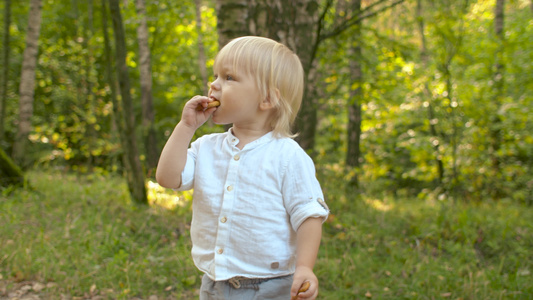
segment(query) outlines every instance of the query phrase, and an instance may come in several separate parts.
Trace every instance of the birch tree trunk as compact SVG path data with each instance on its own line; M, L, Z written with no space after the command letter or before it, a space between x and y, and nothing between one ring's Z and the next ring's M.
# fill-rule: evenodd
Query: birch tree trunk
M7 95L8 82L9 66L10 34L9 29L11 21L10 22L11 14L11 7L10 9L11 0L5 0L4 15L4 22L3 45L4 45L2 53L2 68L1 72L0 93L0 142L4 140L5 132L4 126L5 120L6 105Z
M249 29L249 8L248 6L250 2L245 0L216 0L217 24L217 30L219 35L218 40L219 48L221 48L225 45L232 39L241 36L250 35L251 33Z
M19 118L18 129L13 147L13 157L16 163L20 165L24 165L24 158L26 154L26 147L28 143L28 136L31 129L31 118L33 114L33 108L35 81L35 74L38 52L38 44L41 22L41 11L42 5L41 0L31 0L30 5L30 9L28 21L28 27L26 39L26 47L23 56L21 79L19 89Z
M147 203L146 187L138 150L135 134L135 124L133 106L131 92L131 86L126 61L126 47L124 29L120 11L119 0L109 0L115 39L116 65L118 79L122 103L125 135L121 134L122 140L122 146L124 151L126 163L126 172L130 194L136 203L145 204Z
M139 46L140 66L140 77L142 108L142 130L145 147L147 161L147 165L150 170L155 169L158 161L158 154L156 136L154 125L154 115L152 93L152 82L151 59L151 54L148 39L148 28L147 24L145 4L144 0L136 0L136 7L137 13L140 19L140 23L137 29L137 34Z
M202 22L201 11L201 0L195 0L196 20L196 25L198 37L197 39L198 47L198 64L203 85L202 84L202 89L203 95L208 95L208 79L206 67L206 61L205 48L203 42Z

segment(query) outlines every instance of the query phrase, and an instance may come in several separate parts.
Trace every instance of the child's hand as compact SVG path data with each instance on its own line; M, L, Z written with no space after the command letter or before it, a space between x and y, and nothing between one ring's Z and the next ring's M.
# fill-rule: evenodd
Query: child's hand
M294 276L293 283L291 289L291 300L302 299L315 299L318 294L318 280L311 268L305 267L297 267ZM305 291L299 291L306 281L310 283L309 288Z
M206 106L210 102L214 100L206 96L201 96L197 95L190 99L185 105L183 109L182 114L181 122L185 125L195 130L197 129L208 120L211 115L216 109L215 107L209 108L205 110L197 110L198 106Z

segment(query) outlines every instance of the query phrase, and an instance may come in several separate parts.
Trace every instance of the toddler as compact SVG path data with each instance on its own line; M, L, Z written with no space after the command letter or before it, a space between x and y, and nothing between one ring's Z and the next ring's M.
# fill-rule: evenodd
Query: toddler
M315 299L318 293L318 281L313 271L322 233L322 224L329 212L310 157L292 138L291 127L302 101L304 74L299 58L284 45L267 38L250 36L234 39L220 50L214 62L214 78L207 96L195 96L184 105L181 118L162 151L156 174L158 183L163 187L181 190L194 189L191 231L193 262L204 273L200 291L200 299ZM190 144L195 131L210 118L217 124L233 124L227 132L205 135ZM305 282L311 283L306 292L298 292ZM207 107L213 101L219 101L219 107Z

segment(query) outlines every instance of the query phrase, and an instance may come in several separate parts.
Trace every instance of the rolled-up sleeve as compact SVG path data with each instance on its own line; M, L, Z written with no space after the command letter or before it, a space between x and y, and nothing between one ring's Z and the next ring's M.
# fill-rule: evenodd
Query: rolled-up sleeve
M323 193L319 183L316 177L316 171L312 159L302 150L296 152L288 161L284 174L283 181L283 192L284 202L286 209L289 214L292 228L297 231L300 225L308 218L312 217L321 218L325 221L329 213L329 209L325 202Z

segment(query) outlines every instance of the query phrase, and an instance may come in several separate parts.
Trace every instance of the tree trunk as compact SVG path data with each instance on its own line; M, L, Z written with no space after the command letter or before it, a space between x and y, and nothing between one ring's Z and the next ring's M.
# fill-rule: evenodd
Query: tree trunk
M10 185L22 185L24 181L24 177L22 172L20 168L12 161L2 148L0 148L0 187L4 187Z
M111 135L113 140L116 141L117 137L121 141L127 139L120 136L125 133L123 122L119 122L119 120L123 120L122 113L117 97L117 88L116 83L114 79L113 72L113 67L112 52L108 30L109 27L108 22L108 16L106 2L108 0L101 0L102 18L102 25L104 40L104 59L106 67L105 70L105 81L109 85L110 91L110 96L112 104L113 112L111 116ZM124 165L126 164L124 161Z
M202 91L203 95L208 95L208 79L206 67L206 59L205 50L203 42L202 22L201 11L201 0L195 0L196 21L196 25L198 37L197 39L198 47L198 64L202 81Z
M296 139L301 146L314 158L315 138L318 119L317 112L319 94L317 81L319 77L316 71L316 63L315 59L319 41L319 29L321 25L319 22L319 2L312 0L295 1L295 3L286 1L294 4L284 17L293 21L290 27L286 29L287 33L287 43L296 53L300 58L306 75L304 89L304 94L300 111L295 122L294 131L300 134Z
M495 17L494 22L494 30L496 38L497 48L496 47L493 79L493 102L490 114L490 146L489 153L492 165L492 177L493 182L490 186L492 196L496 199L500 198L502 186L501 185L501 164L499 151L502 143L502 119L498 112L502 105L504 94L504 75L505 71L504 58L504 0L497 0L496 3L494 13Z
M350 82L352 86L350 88L350 96L348 106L348 119L347 142L346 167L350 169L359 168L361 127L362 117L361 109L362 95L362 90L361 86L363 81L363 73L361 64L362 56L362 51L361 22L358 22L353 29L350 39L350 44L348 50L349 55L350 77ZM361 11L361 0L351 0L351 10L353 14L359 15ZM356 173L350 179L350 186L354 188L358 188L358 178Z
M446 96L448 104L449 118L452 124L451 127L451 134L449 137L451 146L452 154L451 163L452 161L452 189L456 190L459 183L458 158L459 136L459 128L457 119L458 115L456 106L453 102L453 94L454 90L452 82L451 64L453 56L456 54L454 53L450 53L448 58L445 63L442 64L442 70L444 82L444 89Z
M2 63L0 90L0 144L4 140L5 132L4 126L5 120L6 105L8 82L9 66L10 34L9 29L10 25L11 11L10 4L11 6L11 0L5 0L4 15L4 31L3 40Z
M294 124L294 132L299 133L295 140L299 143L301 147L307 151L311 157L315 157L315 137L318 120L317 109L318 102L317 79L318 79L313 61L313 68L309 70L306 76L306 80L304 90L304 94L301 107Z
M156 167L158 160L158 154L155 128L154 127L154 116L152 94L152 82L151 59L151 54L148 39L148 28L147 24L145 4L144 0L136 0L136 5L137 13L140 19L140 23L137 29L137 33L139 46L140 66L140 80L142 99L142 119L143 133L148 169L152 170Z
M124 123L125 135L121 135L122 139L122 145L127 163L126 167L129 191L133 199L136 203L147 204L147 197L144 176L138 153L138 149L135 134L135 128L134 113L131 92L131 86L126 61L126 47L124 29L120 9L119 0L109 0L115 39L116 64L117 74L122 101L122 107Z
M249 24L249 9L248 5L252 4L245 0L216 0L217 24L217 30L219 35L218 40L219 48L221 48L225 45L232 39L241 36L250 35Z
M501 143L501 131L500 129L502 120L497 113L501 105L501 98L503 97L504 89L504 67L503 58L504 36L503 30L504 28L504 0L497 0L495 8L494 30L498 45L495 56L494 73L493 77L494 85L494 105L492 113L491 111L492 116L491 127L491 147L492 165L496 174L500 174L500 163L498 153Z
M97 121L95 115L95 95L92 86L93 80L91 71L94 65L93 45L91 44L94 33L93 16L93 0L87 0L87 23L82 27L83 39L82 45L85 50L86 48L85 65L85 73L82 79L84 102L85 100L84 107L87 113L87 117L85 121L85 133L87 146L88 146L87 160L88 169L91 170L93 166L93 151L97 137L97 133L95 129L95 125Z
M427 103L428 115L430 130L432 137L436 140L432 141L432 146L434 150L435 160L437 166L438 177L438 182L439 186L443 181L444 177L444 165L441 159L440 147L440 143L438 139L439 135L436 126L434 122L435 116L433 105L433 101L430 89L426 80L424 83L424 93ZM420 48L422 66L423 70L427 70L429 66L428 61L428 56L425 35L425 27L424 20L422 14L422 0L417 0L417 15L419 32L421 40L421 50Z
M26 146L28 142L28 136L31 129L31 118L33 114L33 108L35 81L35 74L38 52L38 44L41 22L41 0L31 0L26 41L26 47L23 56L21 78L19 90L20 97L19 102L19 119L17 135L13 147L13 157L16 163L23 165L24 158L26 154Z

